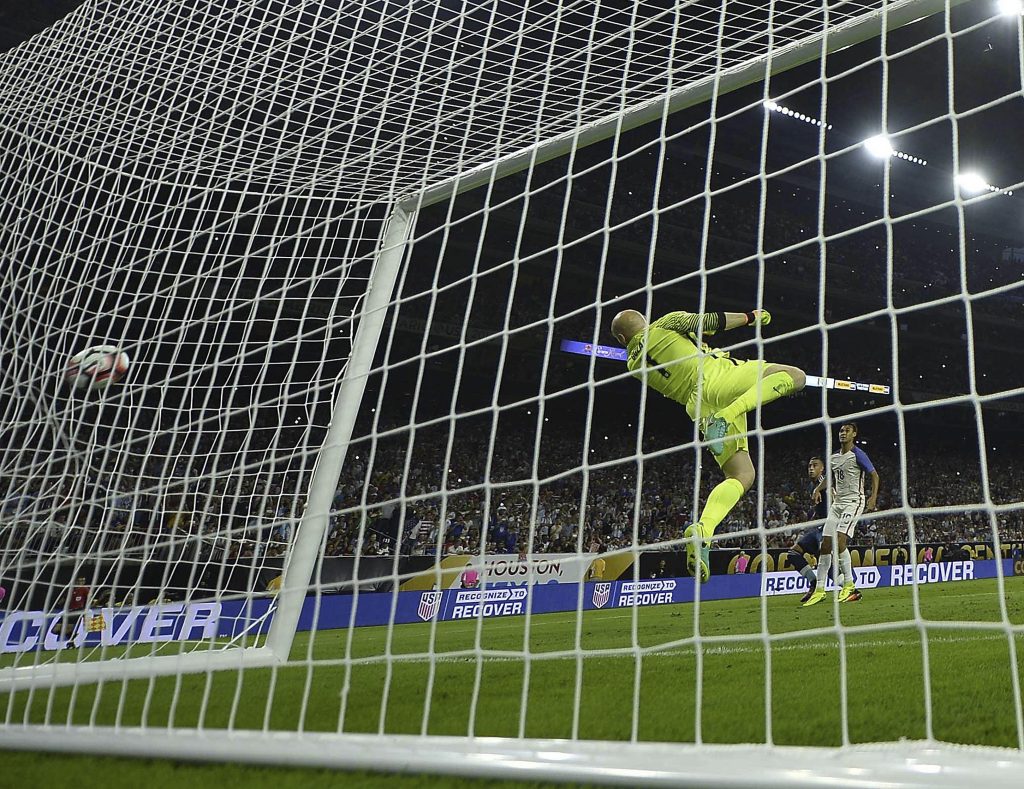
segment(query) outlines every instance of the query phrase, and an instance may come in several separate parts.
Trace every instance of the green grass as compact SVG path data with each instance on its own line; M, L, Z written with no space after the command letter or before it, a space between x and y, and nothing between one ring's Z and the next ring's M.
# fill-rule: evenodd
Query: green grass
M791 745L839 745L843 738L839 641L831 601L802 610L794 597L769 598L764 612L758 599L704 602L697 620L692 605L587 612L578 625L575 613L534 616L528 632L523 618L444 623L358 629L351 634L335 631L297 637L290 667L105 684L0 696L0 709L13 721L160 727L223 727L331 731L370 732L477 735L627 739L635 732L643 740L694 742L698 707L703 742L766 742ZM963 628L957 622L1000 622L1001 613L995 580L919 587L922 628L915 624L911 588L869 590L862 602L839 607L845 640L848 738L855 743L931 737L945 741L1015 747L1019 744L1010 677L1024 666L1024 640L1016 638L1018 667L1013 666L1006 632ZM1024 623L1024 583L1006 578L1006 607L1011 623ZM200 785L231 785L220 767L195 767ZM147 769L162 777L186 769L169 763L151 763ZM306 771L303 786L332 780L333 773ZM932 714L928 730L924 666L930 671ZM268 770L253 767L243 783L258 786ZM345 786L372 785L375 778L351 774ZM774 636L767 662L763 626ZM451 781L429 785L453 787L485 785ZM703 685L698 696L697 676L702 663ZM61 767L79 774L93 767ZM770 693L766 693L766 671L771 674ZM588 657L577 660L577 644ZM702 642L693 641L698 624Z

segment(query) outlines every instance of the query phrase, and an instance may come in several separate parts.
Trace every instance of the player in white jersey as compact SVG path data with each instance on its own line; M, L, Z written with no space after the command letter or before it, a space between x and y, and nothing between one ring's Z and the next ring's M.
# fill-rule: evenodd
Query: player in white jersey
M838 543L838 555L843 581L838 598L841 603L860 598L856 590L848 544L858 519L864 512L876 510L880 478L866 453L853 444L859 431L855 422L841 424L839 432L840 450L829 458L829 473L817 486L811 495L816 503L820 501L827 479L831 477L831 491L832 503L824 526L816 573L817 587L803 606L818 604L825 596L828 573L833 561L833 541ZM871 478L871 494L865 499L865 479Z

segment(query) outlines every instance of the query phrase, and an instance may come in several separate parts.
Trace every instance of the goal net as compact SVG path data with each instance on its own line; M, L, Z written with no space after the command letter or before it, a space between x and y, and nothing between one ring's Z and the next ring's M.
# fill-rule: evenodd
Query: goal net
M807 786L826 778L858 785L1017 784L1024 741L1020 669L1024 518L1020 379L1024 244L1020 239L1022 10L1012 3L905 0L894 2L318 2L151 3L95 0L0 59L3 368L0 372L0 686L5 746L634 783ZM696 361L694 403L718 391L706 364L784 363L798 391L776 400L758 383L728 458L710 453L706 414L657 394L671 369L647 352L636 380L610 322L621 311L708 315L680 332L719 348ZM857 601L833 595L804 608L824 514L812 506L816 456L835 482L852 424L867 488L848 539ZM70 387L65 374L72 355L101 344L129 355L126 377L101 388ZM707 508L722 515L707 552L708 583L694 579L686 530ZM747 490L722 505L723 473Z

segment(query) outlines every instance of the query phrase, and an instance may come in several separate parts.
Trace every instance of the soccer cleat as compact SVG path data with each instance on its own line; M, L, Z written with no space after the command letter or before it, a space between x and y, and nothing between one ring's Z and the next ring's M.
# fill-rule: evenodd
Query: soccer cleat
M710 548L700 540L691 540L686 543L686 556L688 572L702 583L707 582L710 576L709 562ZM702 526L699 522L688 527L684 532L683 538L704 537Z
M854 589L849 596L844 599L840 598L840 602L856 602L862 599L862 593L858 590Z
M838 602L846 602L856 590L854 583L845 583L842 587L838 594Z
M806 603L814 593L817 587L816 583L811 585L807 592L803 595L800 601L802 603Z
M711 419L706 428L704 437L709 443L709 449L713 455L721 455L724 451L724 441L728 428L728 424L723 418L715 416Z
M813 606L825 598L826 594L826 590L823 588L815 588L806 602L803 603L803 607Z

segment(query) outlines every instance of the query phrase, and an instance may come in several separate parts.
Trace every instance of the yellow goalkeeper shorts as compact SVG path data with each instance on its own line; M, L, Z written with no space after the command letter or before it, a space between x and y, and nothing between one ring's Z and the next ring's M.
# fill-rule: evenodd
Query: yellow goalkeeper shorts
M708 423L716 412L726 407L756 384L770 362L755 360L745 361L726 358L705 358L702 371L702 385L698 402L696 389L686 404L686 411L698 426L703 437ZM719 466L723 466L737 451L749 451L748 438L743 434L747 432L747 416L745 412L729 423L725 438L724 449L720 455L714 456Z

